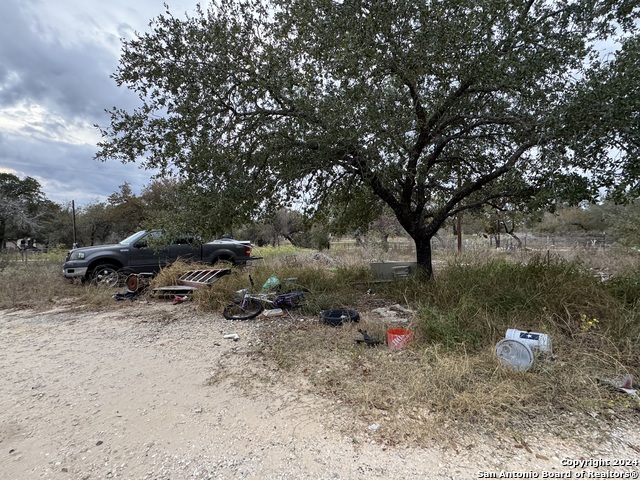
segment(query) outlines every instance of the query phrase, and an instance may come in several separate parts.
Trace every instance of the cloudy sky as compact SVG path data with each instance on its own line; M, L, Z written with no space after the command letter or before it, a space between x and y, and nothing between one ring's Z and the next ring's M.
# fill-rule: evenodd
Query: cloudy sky
M114 106L132 109L137 98L124 88L118 88L110 77L118 65L122 38L133 38L135 32L147 31L149 21L166 10L162 4L167 3L174 16L183 18L185 13L192 14L197 3L207 5L205 0L0 0L0 171L16 174L21 178L28 176L37 179L48 199L61 204L75 200L77 206L103 200L125 182L129 182L136 194L150 181L151 172L114 161L104 163L93 160L100 137L94 124L107 125L108 117L103 111Z

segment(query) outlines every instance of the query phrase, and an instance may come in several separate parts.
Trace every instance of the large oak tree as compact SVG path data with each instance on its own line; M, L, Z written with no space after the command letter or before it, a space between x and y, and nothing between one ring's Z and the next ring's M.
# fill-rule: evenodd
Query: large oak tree
M637 155L637 145L629 147L634 132L613 133L633 125L637 136L638 112L637 3L629 0L268 0L219 0L181 20L168 11L151 22L149 32L125 43L115 81L139 94L141 106L133 112L112 108L110 125L102 127L103 140L96 158L141 161L144 166L180 175L190 182L192 196L207 199L210 219L224 223L275 205L302 205L336 214L364 215L385 202L416 243L418 265L431 276L431 240L446 220L459 212L497 201L516 204L553 189L550 184L573 178L610 179L613 170ZM613 150L623 162L613 165L607 159ZM606 143L611 136L626 144L622 147ZM612 108L614 101L627 106L619 111Z

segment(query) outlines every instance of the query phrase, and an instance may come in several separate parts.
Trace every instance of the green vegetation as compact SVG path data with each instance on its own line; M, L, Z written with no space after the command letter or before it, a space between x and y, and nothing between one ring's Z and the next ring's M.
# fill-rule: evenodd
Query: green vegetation
M492 345L503 336L506 328L516 325L525 330L548 331L564 336L573 336L579 327L576 322L583 313L600 318L608 318L613 324L620 321L622 303L593 275L592 271L577 261L568 261L555 257L534 256L528 263L517 263L504 259L498 259L486 264L468 265L452 264L441 273L434 283L415 281L398 293L395 285L388 293L398 299L411 298L411 303L417 307L419 322L417 326L427 339L451 347L464 344L465 348L475 350ZM612 282L622 282L618 278Z
M490 206L490 234L500 229L513 233L514 225L495 212L519 213L594 200L602 187L633 197L637 192L639 61L638 22L640 7L625 0L532 2L519 0L460 2L425 1L363 2L220 0L182 20L168 11L150 22L150 30L124 42L115 81L138 95L142 103L134 110L112 107L96 159L141 162L145 168L179 172L188 186L191 222L209 222L225 229L292 204L349 228L372 222L386 208L414 241L416 261L427 275L432 275L432 241L448 220ZM302 239L308 244L321 243L322 237ZM609 45L609 55L602 56L601 45Z

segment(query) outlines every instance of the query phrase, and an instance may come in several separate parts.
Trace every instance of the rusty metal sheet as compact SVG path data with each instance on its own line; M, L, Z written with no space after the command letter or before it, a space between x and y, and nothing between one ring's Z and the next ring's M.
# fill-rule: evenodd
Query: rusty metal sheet
M232 271L229 269L208 269L204 270L194 270L186 272L177 280L180 285L195 287L209 286L223 276L228 274Z

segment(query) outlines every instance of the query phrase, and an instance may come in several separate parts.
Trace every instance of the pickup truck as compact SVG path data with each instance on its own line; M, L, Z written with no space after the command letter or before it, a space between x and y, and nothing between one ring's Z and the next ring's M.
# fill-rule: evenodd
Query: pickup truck
M105 285L113 285L117 283L121 274L142 273L154 274L164 267L179 259L188 262L196 262L214 264L219 261L227 261L240 266L259 257L251 257L252 246L250 242L225 239L204 243L197 241L192 237L177 239L169 242L163 241L162 231L157 230L142 230L128 237L117 244L76 248L69 251L63 266L63 276L68 279L79 279Z

